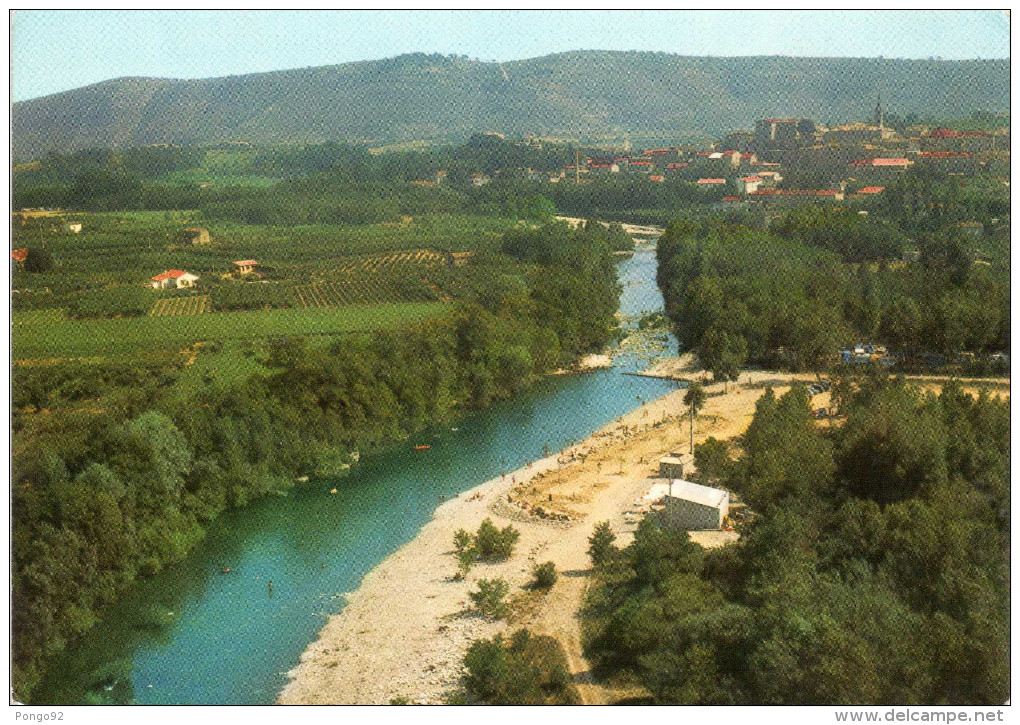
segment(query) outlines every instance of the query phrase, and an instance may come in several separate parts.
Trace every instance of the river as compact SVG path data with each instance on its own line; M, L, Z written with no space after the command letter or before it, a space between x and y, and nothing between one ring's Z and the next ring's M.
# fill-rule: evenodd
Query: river
M518 397L417 437L433 444L429 451L413 452L405 442L369 454L343 479L313 480L280 497L270 497L221 516L210 527L206 537L185 560L134 586L80 642L53 660L33 699L38 704L272 704L286 681L286 675L326 621L343 607L343 593L355 589L367 571L414 537L444 497L450 497L543 455L543 445L554 451L583 438L615 418L676 387L673 382L623 375L644 366L638 359L622 357L613 368L585 374L549 377ZM617 265L623 286L619 311L626 315L662 309L662 299L655 285L655 251L643 248Z

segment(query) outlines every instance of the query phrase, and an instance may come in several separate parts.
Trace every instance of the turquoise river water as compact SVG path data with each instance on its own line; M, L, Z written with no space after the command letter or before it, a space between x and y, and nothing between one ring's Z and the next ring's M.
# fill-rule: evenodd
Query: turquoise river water
M272 704L286 681L286 675L329 617L343 609L343 592L354 590L369 570L415 536L441 501L540 457L544 446L554 451L587 436L615 418L676 387L672 382L625 375L639 367L639 360L623 358L613 368L586 374L550 377L519 397L414 438L432 444L430 451L414 452L406 442L366 454L348 476L300 484L285 497L270 497L220 517L188 558L134 587L80 643L53 660L33 699L39 704ZM626 315L662 309L662 299L655 285L655 252L642 249L618 264L623 290L620 309Z

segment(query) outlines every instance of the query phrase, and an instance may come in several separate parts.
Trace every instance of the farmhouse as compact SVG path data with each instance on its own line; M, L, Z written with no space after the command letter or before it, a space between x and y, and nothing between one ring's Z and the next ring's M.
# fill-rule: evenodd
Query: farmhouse
M67 222L62 225L62 230L69 233L76 234L81 233L83 227L82 223L78 222Z
M680 479L675 479L670 482L668 490L662 500L663 507L661 513L663 521L666 525L688 530L721 529L725 519L729 512L729 493L720 489L712 488Z
M182 270L168 270L151 278L151 284L154 289L169 289L192 288L199 278L198 276Z
M726 185L726 179L722 178L703 178L696 181L700 185L710 186L719 185Z
M198 245L201 244L209 244L211 240L208 229L202 228L189 228L183 230L181 236L184 242Z
M28 256L29 249L27 248L12 249L11 256L13 262L14 262L18 269L24 269L24 264Z
M255 273L255 268L260 264L255 260L250 259L246 260L236 261L233 264L237 273L241 275L247 275Z

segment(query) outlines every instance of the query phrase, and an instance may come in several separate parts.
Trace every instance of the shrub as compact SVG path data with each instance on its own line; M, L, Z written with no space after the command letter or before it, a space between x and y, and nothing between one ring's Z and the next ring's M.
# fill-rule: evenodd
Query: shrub
M498 619L504 617L508 612L508 606L505 600L510 588L508 583L502 579L489 580L481 578L478 582L478 591L469 593L469 597L479 612L484 616L491 619Z
M616 538L612 530L608 521L603 521L597 525L591 537L589 537L589 548L587 553L591 559L593 566L600 567L609 561L612 560L617 552L617 548L613 544Z
M534 586L537 588L546 589L550 588L554 585L558 578L554 562L549 561L539 565L537 563L534 568Z
M487 518L481 524L475 537L475 546L481 559L500 561L508 559L512 554L515 545L521 533L510 525L501 530L496 527L491 520Z
M472 546L459 551L457 555L458 561L458 570L457 579L463 579L470 571L472 567L477 560L477 552Z
M465 684L469 693L477 699L493 705L539 705L578 704L577 693L571 685L565 653L554 638L546 636L532 636L528 630L518 630L507 643L500 634L489 640L477 640L470 647L464 659L466 673Z
M454 546L457 553L459 554L472 546L473 538L470 533L463 529L458 529L454 535Z

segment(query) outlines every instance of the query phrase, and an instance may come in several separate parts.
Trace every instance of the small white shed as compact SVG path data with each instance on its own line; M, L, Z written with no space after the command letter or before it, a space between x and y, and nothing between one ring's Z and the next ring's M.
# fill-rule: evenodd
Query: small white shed
M670 482L668 491L662 499L663 506L662 515L666 524L688 530L700 530L721 529L729 508L729 492L679 479L675 479Z

